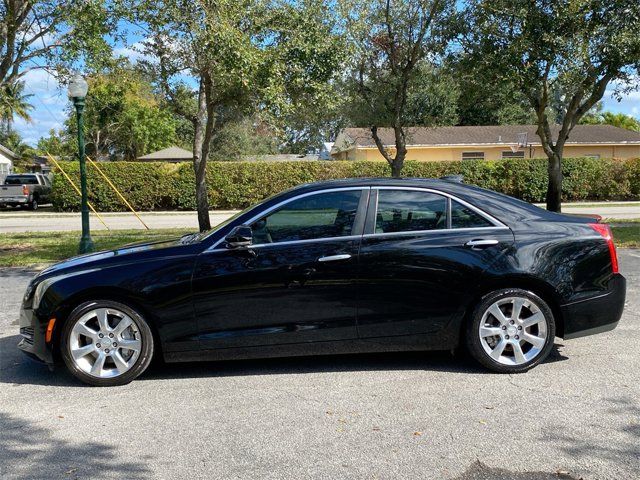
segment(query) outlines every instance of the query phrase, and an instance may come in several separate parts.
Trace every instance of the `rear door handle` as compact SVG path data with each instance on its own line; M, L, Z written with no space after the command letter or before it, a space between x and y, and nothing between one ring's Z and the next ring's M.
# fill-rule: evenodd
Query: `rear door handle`
M475 240L472 240L465 243L465 246L472 248L478 249L479 248L483 248L496 245L500 242L499 241L495 239L479 239Z
M346 260L351 258L351 254L337 254L339 255L334 255L322 257L318 258L318 262L328 262Z

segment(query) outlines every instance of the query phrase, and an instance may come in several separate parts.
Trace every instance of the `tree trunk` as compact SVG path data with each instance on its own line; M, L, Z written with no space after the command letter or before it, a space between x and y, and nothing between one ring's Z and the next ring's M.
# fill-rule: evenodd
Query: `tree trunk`
M392 177L396 178L400 178L404 163L406 152L398 152L390 165L392 173Z
M561 209L562 179L562 172L561 165L562 151L558 152L556 148L552 156L548 156L548 185L546 199L546 206L547 210L560 213Z
M209 208L207 187L206 180L206 164L207 160L204 154L209 150L205 145L206 137L207 109L207 102L203 80L201 78L198 96L198 110L197 115L194 121L194 146L193 159L195 178L195 185L196 201L199 229L201 232L206 231L211 229L209 214Z

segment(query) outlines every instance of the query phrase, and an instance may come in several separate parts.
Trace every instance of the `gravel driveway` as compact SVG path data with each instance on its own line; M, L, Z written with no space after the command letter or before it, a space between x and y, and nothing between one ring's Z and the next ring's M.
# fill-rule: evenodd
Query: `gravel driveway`
M17 327L13 325L23 291L33 271L0 270L0 479L78 478L241 479L369 478L428 479L640 479L640 251L620 250L621 267L629 282L627 307L619 328L607 334L564 342L560 338L550 359L527 374L509 376L486 373L469 363L446 354L388 354L157 366L129 386L103 389L82 386L61 369L51 374L47 368L29 360L16 350Z

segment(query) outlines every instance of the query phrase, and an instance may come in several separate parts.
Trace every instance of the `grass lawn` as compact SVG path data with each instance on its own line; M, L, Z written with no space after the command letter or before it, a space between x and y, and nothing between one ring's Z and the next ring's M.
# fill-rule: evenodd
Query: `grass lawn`
M44 266L76 255L81 232L29 232L25 233L12 233L0 234L0 267L35 266ZM167 239L176 237L193 232L193 229L158 229L156 230L127 230L93 231L92 236L96 251L109 249L135 242Z
M623 226L612 226L613 236L616 246L626 248L640 248L640 222L633 225Z
M26 233L12 233L0 234L0 267L44 266L76 255L80 236L80 232L30 232ZM160 229L156 230L128 230L96 231L91 234L97 251L113 248L134 242L174 238L194 231L189 229ZM631 247L640 248L640 222L623 226L613 226L613 232L617 247Z

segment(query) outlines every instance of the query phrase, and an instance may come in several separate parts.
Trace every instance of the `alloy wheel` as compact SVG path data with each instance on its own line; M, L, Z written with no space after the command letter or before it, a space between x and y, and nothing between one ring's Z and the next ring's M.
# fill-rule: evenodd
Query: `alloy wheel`
M512 296L500 299L489 306L484 313L479 325L479 334L482 347L487 355L495 361L503 365L516 366L522 365L535 359L543 350L547 340L548 332L548 321L539 306L532 300L525 297Z
M112 308L97 308L84 313L76 322L70 332L69 345L72 360L77 367L84 372L94 377L101 378L112 378L120 376L131 369L135 364L142 350L142 341L139 327L135 320L122 311Z

